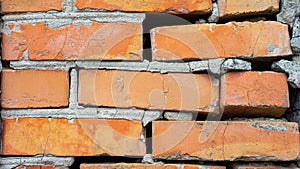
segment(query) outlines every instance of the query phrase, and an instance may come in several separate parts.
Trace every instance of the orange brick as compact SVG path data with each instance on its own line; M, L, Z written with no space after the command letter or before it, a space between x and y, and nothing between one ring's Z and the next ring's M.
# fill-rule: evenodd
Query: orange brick
M39 12L43 11L56 10L61 11L62 9L62 0L44 0L40 1L32 0L25 0L27 1L21 0L1 0L1 11L2 13L19 12Z
M69 78L67 72L60 70L2 70L2 77L1 96L2 94L1 106L4 108L35 108L58 107L68 107L69 83Z
M24 52L28 52L28 56L30 60L108 60L142 60L142 29L140 24L120 23L102 23L92 22L91 25L82 25L78 28L72 24L55 29L47 27L45 23L39 23L34 25L26 24L20 25L20 32L13 32L9 35L3 33L3 43L2 60L18 60L22 59Z
M288 26L277 22L269 21L264 22L260 21L261 22L233 22L225 24L199 24L178 26L160 27L151 30L152 50L154 60L191 60L215 58L236 58L240 57L245 58L271 57L291 55L292 53L290 46L289 39Z
M143 131L142 123L137 121L113 120L89 119L74 119L70 121L66 119L29 118L20 118L16 119L3 119L2 148L3 155L17 155L21 156L42 154L58 156L93 156L100 155L123 156L144 156L146 149L145 144L141 138Z
M79 103L85 105L112 107L134 107L146 109L179 110L197 111L206 113L214 111L212 106L217 97L218 91L218 87L214 87L208 75L180 74L176 73L170 74L165 74L145 72L113 71L97 70L80 70L79 77Z
M295 160L300 152L299 144L300 146L298 127L297 123L281 122L227 122L223 121L217 122L207 122L192 121L188 122L180 121L154 121L152 124L152 147L154 159L197 159L213 161L229 160L268 161L272 160L281 161Z
M208 13L210 12L212 7L211 0L183 0L179 1L173 0L162 0L158 1L146 0L139 0L135 1L129 0L109 0L111 1L105 0L92 0L88 1L84 0L76 0L75 5L78 9L92 8L95 9L103 9L109 11L116 11L139 12L157 12L180 13L185 13L183 14L192 13Z
M123 163L119 163L117 164L82 164L80 165L80 169L200 169L198 168L205 169L226 169L226 167L220 166L212 166L198 165L180 164L139 164L135 163L129 164Z
M220 17L223 18L232 18L241 16L258 15L265 15L276 14L279 10L279 0L266 0L262 1L260 0L244 1L236 0L218 0L219 12Z
M288 89L287 78L285 74L278 73L272 72L234 72L223 75L222 79L221 92L221 103L224 108L225 115L246 116L254 115L255 116L262 116L281 117L289 106L289 94Z

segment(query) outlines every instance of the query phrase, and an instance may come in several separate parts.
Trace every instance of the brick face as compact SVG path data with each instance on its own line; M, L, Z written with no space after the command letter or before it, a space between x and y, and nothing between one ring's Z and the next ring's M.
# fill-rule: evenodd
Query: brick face
M82 25L77 27L73 24L54 29L47 27L45 23L38 23L33 25L27 24L23 24L19 25L21 32L16 32L12 31L11 35L3 33L2 43L3 42L2 60L18 60L23 59L24 53L28 51L28 56L30 60L142 60L142 29L140 24L120 23L103 23L91 22L91 25ZM15 25L11 25L12 30Z
M228 160L232 160L269 161L275 159L281 161L295 160L300 152L299 145L299 137L298 126L296 123L278 122L203 122L199 121L195 122L191 121L179 121L175 122L167 121L154 121L152 124L153 137L152 144L153 155L155 159L197 159L213 161Z
M29 155L31 156L41 154L59 156L94 156L98 155L127 156L142 156L146 153L145 144L141 139L141 135L143 134L143 130L141 122L134 121L112 120L90 119L76 119L69 121L65 119L29 118L20 118L16 119L3 119L2 151L3 155L17 155L22 156Z
M291 55L292 51L290 47L288 28L286 25L271 21L267 21L265 22L261 21L259 22L233 22L225 24L200 24L177 26L161 27L152 29L151 34L153 59L161 61L164 60L191 60L217 58L235 58L237 57L250 58L273 57Z
M62 9L62 0L44 0L40 1L30 0L23 1L25 0L1 0L1 11L2 13L21 12L39 12L43 11L56 10L61 11Z
M262 1L258 0L247 1L233 0L218 0L219 12L220 17L223 18L232 18L241 16L258 15L268 15L277 13L279 10L279 0L266 0Z
M36 108L59 107L68 107L69 85L69 80L68 73L62 70L7 70L2 70L1 98L2 96L1 105L4 108Z
M118 0L106 1L108 0L92 0L88 1L84 0L76 0L75 5L77 8L82 9L88 8L99 9L103 9L109 11L116 11L139 12L157 12L180 13L209 13L211 10L212 5L210 0L183 0L179 1L173 0L162 0L158 1L158 0L153 1L149 0L139 0L135 1L129 0L122 1Z
M198 111L206 113L214 110L209 107L213 105L217 97L218 87L214 87L208 75L178 74L174 73L172 74L165 74L145 72L113 71L97 70L80 70L79 77L79 103L85 105L112 107L136 107L146 109L186 110L193 111Z
M288 89L287 78L285 74L278 73L272 72L235 72L226 74L222 76L221 94L221 102L224 109L225 115L238 116L252 116L250 115L258 116L281 117L289 106L289 93Z
M80 165L80 169L200 169L198 168L205 169L226 169L226 167L220 166L212 166L198 165L180 164L131 164L120 163L116 164L82 164Z

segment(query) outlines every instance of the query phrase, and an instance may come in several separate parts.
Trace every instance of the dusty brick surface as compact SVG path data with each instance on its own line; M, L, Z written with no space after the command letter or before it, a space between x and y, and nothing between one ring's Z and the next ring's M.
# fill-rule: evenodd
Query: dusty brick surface
M2 96L1 105L4 108L36 108L59 107L68 107L69 85L69 78L68 73L62 70L11 70L7 69L2 71L1 98Z
M3 37L2 41L3 45L2 58L4 60L19 60L25 58L27 53L30 60L142 60L142 29L140 24L120 23L101 23L93 22L89 25L81 25L79 28L72 24L55 29L47 27L45 23L39 23L34 25L26 24L20 25L20 32L12 32L10 35L3 33ZM15 25L11 25L12 30Z
M222 76L221 83L221 103L224 110L225 115L238 116L249 116L253 115L258 116L281 117L289 106L289 94L288 89L287 78L285 74L278 73L272 72L231 72L233 73L228 73Z
M23 1L25 0L1 0L1 11L2 13L21 12L39 12L52 10L56 10L61 11L62 9L62 0L44 0L40 1L30 0Z
M113 120L89 119L72 119L74 120L60 119L34 118L19 118L17 119L4 119L3 122L2 145L2 151L3 155L16 155L20 156L41 154L59 156L92 156L101 155L124 156L143 156L146 152L145 144L140 137L143 133L142 123L137 121Z
M226 169L226 167L220 166L212 166L198 165L180 164L130 164L121 163L117 164L82 164L80 165L80 169L200 169L198 168L205 169Z
M99 9L103 9L109 11L116 11L139 12L157 12L180 13L208 13L211 11L212 5L211 0L183 0L179 1L173 0L162 0L158 1L146 0L139 0L135 1L129 0L122 1L118 0L92 0L88 1L84 0L76 0L75 5L77 8L82 9L88 8Z
M146 109L178 110L184 110L204 112L205 113L213 111L213 105L218 93L218 87L213 86L210 78L206 75L180 74L175 73L171 74L165 74L145 72L115 71L95 70L80 70L79 75L79 103L88 106L122 107L136 107Z
M152 51L154 60L191 60L215 58L250 58L273 57L291 55L292 53L289 40L288 26L283 24L271 21L267 21L265 22L261 21L259 22L232 22L225 24L200 24L177 26L158 27L151 30Z
M299 137L298 126L296 123L280 122L218 122L185 121L187 122L179 121L175 122L167 121L152 121L153 138L152 141L153 157L156 159L197 159L213 161L228 160L247 160L262 161L277 160L282 161L295 160L300 152L299 145Z
M223 18L233 18L242 16L257 15L265 15L276 14L279 10L279 0L263 0L265 1L257 0L248 1L232 0L218 0L219 12L220 17Z

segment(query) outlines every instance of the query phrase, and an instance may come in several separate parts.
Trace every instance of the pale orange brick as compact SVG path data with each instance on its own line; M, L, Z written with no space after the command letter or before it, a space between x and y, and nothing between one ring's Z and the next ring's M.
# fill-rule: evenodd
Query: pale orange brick
M217 58L250 58L271 57L291 55L292 51L290 47L288 26L277 22L269 21L264 22L260 21L261 22L232 22L225 24L199 24L175 26L159 27L151 30L152 50L154 60L191 60Z
M272 72L234 72L223 75L221 82L221 103L224 110L224 115L239 116L252 116L250 115L258 116L281 117L289 106L289 94L288 89L287 78L285 74Z
M296 159L300 151L299 144L300 146L298 127L297 123L283 122L228 122L222 121L218 122L182 121L152 121L152 141L153 159L197 159L213 161L231 160L264 161L277 160L287 161Z
M219 12L220 17L223 18L233 18L242 16L257 15L265 15L276 14L279 10L279 0L262 0L264 1L258 0L245 1L237 0L218 0Z
M130 164L126 163L119 163L115 164L82 164L80 165L80 169L200 169L198 168L205 169L226 169L226 167L220 166L199 165L181 164L140 164L134 163Z
M89 25L82 25L78 28L72 24L55 29L47 27L45 23L40 23L32 25L30 24L24 24L20 25L20 32L16 32L12 31L10 35L3 33L3 37L2 41L3 45L2 58L4 60L18 60L23 59L24 53L28 51L28 56L30 60L142 60L142 28L141 24L121 23L101 23L93 22ZM14 25L12 25L13 30Z
M27 1L21 0L1 0L1 11L2 13L19 12L39 12L43 11L56 10L61 11L62 9L62 0L43 0L39 1L33 0L25 0Z
M123 156L143 156L146 151L145 144L142 139L143 129L141 122L136 121L114 120L90 119L75 119L71 120L63 119L33 118L20 118L16 119L4 119L3 122L2 145L2 151L3 155L16 155L20 156L41 154L59 156L95 156L100 155Z
M197 111L206 113L213 111L213 106L218 94L218 86L214 87L211 80L208 75L181 74L177 73L165 74L145 72L116 71L96 70L80 70L79 75L79 103L83 105L90 106L119 107L125 108L130 107L135 107L145 109L178 110Z
M204 13L208 13L211 11L212 5L211 0L183 0L179 1L173 0L139 0L135 1L129 0L109 0L111 1L105 0L92 0L88 1L84 0L76 0L75 5L78 9L92 8L93 9L100 9L110 11L116 11L139 12L156 12L179 13L183 14L194 13L200 14Z
M59 107L68 107L69 85L69 78L68 73L62 70L9 70L7 69L2 71L2 75L1 96L2 97L1 104L2 108L36 108Z

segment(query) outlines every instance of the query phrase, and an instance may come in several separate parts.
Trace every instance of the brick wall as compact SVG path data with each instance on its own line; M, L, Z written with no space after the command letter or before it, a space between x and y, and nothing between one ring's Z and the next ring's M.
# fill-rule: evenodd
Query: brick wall
M98 168L177 169L295 169L300 167L300 137L299 133L300 115L300 0L254 0L250 1L228 0L123 0L45 0L41 1L25 0L1 0L1 52L1 147L0 168L37 169L71 168L94 169Z

